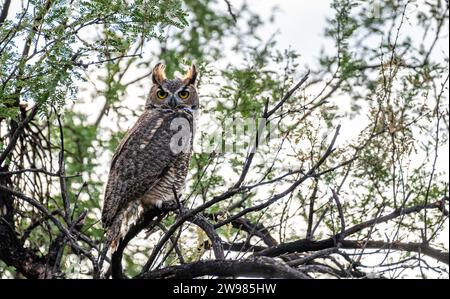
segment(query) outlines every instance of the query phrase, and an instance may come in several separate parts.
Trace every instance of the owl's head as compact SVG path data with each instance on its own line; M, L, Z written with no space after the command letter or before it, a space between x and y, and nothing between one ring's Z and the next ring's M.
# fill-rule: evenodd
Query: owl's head
M152 74L153 85L151 88L146 104L146 109L156 108L173 109L171 110L186 109L190 111L194 111L198 109L199 101L195 84L197 76L197 70L195 65L191 66L184 77L171 80L166 78L165 69L165 65L158 63L154 68Z

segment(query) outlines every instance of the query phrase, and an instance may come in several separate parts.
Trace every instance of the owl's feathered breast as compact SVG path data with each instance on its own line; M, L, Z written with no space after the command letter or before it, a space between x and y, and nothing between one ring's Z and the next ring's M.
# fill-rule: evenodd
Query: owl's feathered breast
M188 121L192 133L193 119L191 114L183 111L175 111L154 109L145 111L138 120L136 124L131 128L122 141L113 157L106 189L102 215L102 222L106 228L110 226L117 215L132 201L140 201L145 196L152 194L152 188L156 188L155 192L159 191L161 183L170 181L166 176L174 176L174 166L183 165L187 167L187 160L190 153L182 152L173 152L171 148L171 140L177 132L171 125L174 119L181 118ZM183 169L183 173L178 175L185 176L187 172ZM181 157L183 164L179 161Z

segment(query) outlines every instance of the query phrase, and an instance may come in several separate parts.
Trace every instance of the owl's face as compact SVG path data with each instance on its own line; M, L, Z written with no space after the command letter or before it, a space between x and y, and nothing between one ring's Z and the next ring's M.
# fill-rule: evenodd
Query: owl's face
M198 110L199 102L197 91L195 86L197 74L196 65L192 65L183 79L178 78L171 80L167 79L164 71L165 67L163 64L159 63L154 68L152 74L153 85L146 103L146 109L156 108L173 109L171 110L184 109L191 111Z

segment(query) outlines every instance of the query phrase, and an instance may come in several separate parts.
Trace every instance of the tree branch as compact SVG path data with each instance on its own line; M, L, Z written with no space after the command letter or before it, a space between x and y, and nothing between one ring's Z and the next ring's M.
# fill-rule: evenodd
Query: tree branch
M444 252L428 245L423 243L407 242L409 243L397 242L389 242L373 240L366 241L350 240L344 240L342 243L342 248L350 249L371 248L388 249L401 251L414 252L420 253L433 258L448 265L449 265L449 252Z
M215 227L216 228L220 227L229 223L251 212L258 211L263 209L274 203L292 192L302 183L309 178L314 177L316 171L325 161L328 157L334 150L334 146L341 127L342 126L338 125L332 140L325 152L316 164L310 168L310 170L303 176L296 181L284 191L275 195L264 202L260 204L244 209L240 212L216 224Z
M9 9L11 2L11 0L5 0L4 3L3 7L0 13L0 27L2 26L7 17Z
M253 257L245 260L201 261L184 265L168 267L163 269L149 272L145 272L135 278L154 279L190 279L209 275L213 276L230 277L251 277L274 278L305 279L310 278L301 272L287 266L284 262L265 257Z
M14 133L11 138L10 141L4 151L1 153L0 158L0 164L1 166L8 155L12 150L16 144L25 127L34 117L38 111L39 107L39 104L36 104L31 110L27 117L21 122L19 123L17 127L14 131Z
M297 252L317 251L329 248L336 247L336 241L341 238L340 233L327 239L316 241L305 239L295 241L281 244L277 246L273 247L254 253L255 256L266 256L275 257L283 254ZM401 211L397 210L387 215L363 222L347 229L343 233L344 237L353 234L373 225L383 223L401 216L418 212L424 209L437 209L441 210L445 199L426 205L419 205L404 209ZM441 261L448 263L448 253L443 253L439 256L436 250L428 250L429 255ZM411 251L417 251L415 250L406 250L407 249L418 248L412 245L410 246L398 246L397 249L405 248L402 250ZM423 252L421 253L425 254L427 253ZM342 237L343 242L345 242ZM423 248L422 244L421 248Z

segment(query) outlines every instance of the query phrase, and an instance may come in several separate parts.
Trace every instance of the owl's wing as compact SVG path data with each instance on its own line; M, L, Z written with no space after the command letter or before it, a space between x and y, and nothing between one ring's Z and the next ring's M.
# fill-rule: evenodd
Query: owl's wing
M170 148L170 141L175 132L170 129L171 120L181 115L174 113L160 112L162 111L147 111L140 117L135 125L127 134L122 141L113 157L105 194L104 204L102 214L102 221L105 227L109 227L117 213L124 206L131 201L140 199L161 177L170 167L179 155L172 152Z

